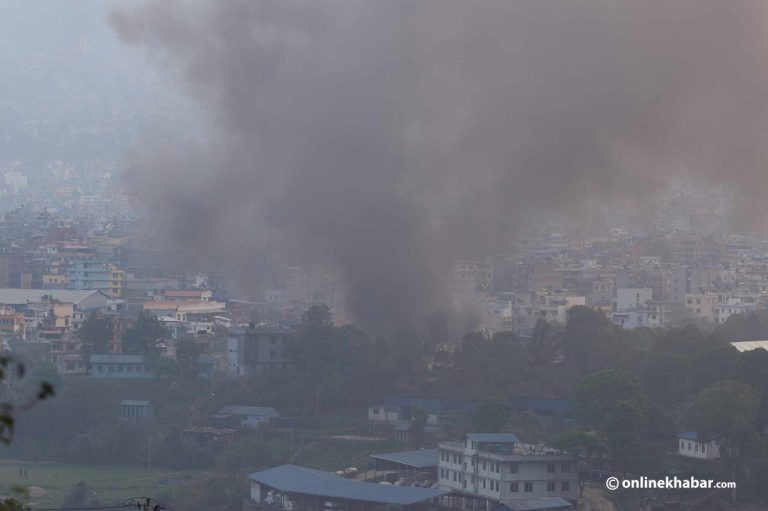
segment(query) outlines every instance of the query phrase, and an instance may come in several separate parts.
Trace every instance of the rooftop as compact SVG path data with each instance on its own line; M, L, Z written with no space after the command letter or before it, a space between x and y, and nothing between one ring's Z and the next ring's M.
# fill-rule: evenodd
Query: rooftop
M519 441L518 437L511 433L470 433L466 436L472 441L480 443L518 443Z
M492 511L530 511L546 509L563 509L572 508L573 506L568 500L558 497L543 497L545 498L522 499L510 500L504 504L500 504L492 508Z
M254 482L268 486L284 492L360 501L384 504L409 505L449 494L449 491L406 486L384 485L373 483L356 481L344 478L332 473L293 465L284 465L250 474L249 479Z
M731 346L735 347L738 351L743 352L749 351L757 349L763 349L768 350L768 340L760 340L756 341L752 341L730 342Z
M383 461L391 462L415 468L425 468L436 467L438 464L438 449L422 449L420 450L404 451L388 453L376 454L371 455L372 458Z
M32 302L41 302L45 296L46 296L64 303L68 303L79 304L95 294L102 294L107 299L106 295L98 290L65 290L43 289L28 289L0 288L0 303L10 305L20 305Z
M255 416L278 417L280 414L272 407L247 406L237 405L226 405L217 412L214 417L219 418L225 418L232 415Z
M141 355L115 354L91 354L90 359L91 363L133 363L144 364L144 357Z

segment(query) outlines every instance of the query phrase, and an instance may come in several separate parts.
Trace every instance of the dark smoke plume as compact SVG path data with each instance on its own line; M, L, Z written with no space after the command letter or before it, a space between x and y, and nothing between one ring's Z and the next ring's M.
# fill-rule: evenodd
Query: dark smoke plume
M125 42L144 46L187 85L189 92L211 116L208 138L197 146L150 152L135 158L127 182L162 217L179 240L199 250L237 251L245 239L273 244L294 259L325 261L342 268L349 307L359 325L383 331L445 305L439 272L455 257L480 254L502 248L525 224L543 214L578 215L598 204L640 204L664 186L668 176L684 174L698 181L733 185L747 205L766 198L766 135L768 106L767 9L762 0L676 0L672 2L585 0L364 0L198 0L149 0L139 6L114 10L111 21Z

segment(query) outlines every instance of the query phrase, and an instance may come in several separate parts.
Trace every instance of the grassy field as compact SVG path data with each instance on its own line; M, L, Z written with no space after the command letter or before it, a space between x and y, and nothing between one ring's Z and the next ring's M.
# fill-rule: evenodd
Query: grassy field
M83 481L93 490L100 504L107 505L121 504L124 499L142 496L157 496L160 491L176 485L186 483L201 476L204 472L187 470L179 471L158 469L149 471L135 467L117 467L83 466L52 463L35 463L15 461L0 461L0 495L10 495L13 486L20 485L27 487L40 487L42 491L33 489L29 504L33 507L59 507L66 495L74 484ZM18 468L26 468L28 478L20 478Z

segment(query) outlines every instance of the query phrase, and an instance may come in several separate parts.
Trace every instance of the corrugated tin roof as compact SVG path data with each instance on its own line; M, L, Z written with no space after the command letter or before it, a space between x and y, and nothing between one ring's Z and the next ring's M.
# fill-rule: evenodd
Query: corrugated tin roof
M731 346L735 347L738 351L743 352L749 351L757 349L763 349L768 350L768 340L761 340L757 341L750 341L730 342Z
M120 405L130 405L141 406L145 406L150 404L150 401L142 400L124 400L120 402Z
M405 486L386 485L350 480L331 473L293 465L284 465L248 475L250 480L284 492L297 493L307 495L315 495L325 497L386 504L409 505L449 494L449 491Z
M90 356L90 363L133 363L144 364L144 357L141 355L115 354L94 354Z
M491 511L532 511L550 509L572 508L573 504L564 498L556 497L546 497L542 498L509 500L502 504L495 506Z
M43 289L26 289L0 288L0 303L10 305L19 305L31 302L41 302L44 296L49 296L64 303L71 303L78 304L95 294L101 294L108 298L105 294L98 290L65 290Z
M436 467L438 464L438 449L422 449L416 450L377 454L370 455L372 458L384 461L392 462L411 467L420 468Z
M689 431L687 432L682 432L677 435L679 439L680 438L691 440L698 440L698 436L697 432Z
M473 441L483 443L516 443L520 441L517 436L511 433L470 433L466 436Z
M226 405L215 414L221 418L231 415L255 416L276 417L280 415L274 408L267 407L232 405Z

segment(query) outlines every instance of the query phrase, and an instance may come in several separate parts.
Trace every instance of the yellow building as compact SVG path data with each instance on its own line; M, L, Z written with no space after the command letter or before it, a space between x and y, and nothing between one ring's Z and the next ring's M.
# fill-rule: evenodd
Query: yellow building
M64 289L68 283L68 278L66 275L56 274L43 274L42 279L43 289Z
M118 267L113 264L110 268L110 275L107 293L111 298L122 298L125 285L125 273Z

